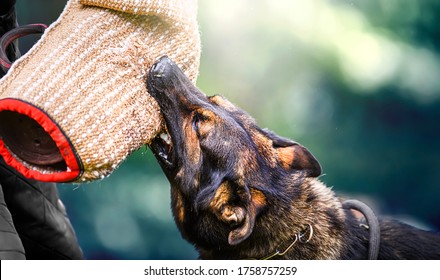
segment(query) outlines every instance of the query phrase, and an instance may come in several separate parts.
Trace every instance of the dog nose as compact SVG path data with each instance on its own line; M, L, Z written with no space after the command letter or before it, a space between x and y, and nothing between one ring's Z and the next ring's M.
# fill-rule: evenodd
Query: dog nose
M152 75L154 79L155 78L165 78L174 64L168 56L163 56L157 60L152 66L150 70L150 75Z
M158 97L163 95L166 96L173 96L176 92L184 95L188 98L187 94L197 90L189 79L176 63L166 56L162 56L152 65L149 71L146 83L147 83L147 88L150 94L157 100Z
M177 65L167 56L161 56L151 67L147 79L147 88L150 94L155 98L160 95L171 93L171 89L178 87L187 79L183 73Z

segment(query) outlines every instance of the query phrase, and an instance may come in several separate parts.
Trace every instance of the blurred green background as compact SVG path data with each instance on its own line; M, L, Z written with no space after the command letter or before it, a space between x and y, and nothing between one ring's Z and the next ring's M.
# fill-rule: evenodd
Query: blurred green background
M439 182L440 156L440 1L436 0L326 0L222 0L200 0L198 16L202 39L202 57L198 85L207 95L222 94L255 117L260 125L299 142L308 147L321 163L324 171L323 181L341 195L363 199L375 207L380 214L392 216L422 227L436 230L440 229L440 186ZM143 148L134 154L107 179L90 184L58 186L87 259L197 259L196 251L181 237L171 217L168 183L148 148ZM66 2L62 0L16 0L20 24L40 22L49 24L57 18ZM28 39L21 42L22 49L26 50L32 42Z

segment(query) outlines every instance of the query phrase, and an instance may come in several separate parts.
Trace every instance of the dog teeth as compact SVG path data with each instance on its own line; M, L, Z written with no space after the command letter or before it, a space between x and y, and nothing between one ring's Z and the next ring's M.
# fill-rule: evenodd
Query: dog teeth
M163 152L159 152L159 156L166 160L168 160L168 155L167 154Z
M160 133L160 138L165 141L169 146L171 143L170 139L167 133L162 133L161 135Z

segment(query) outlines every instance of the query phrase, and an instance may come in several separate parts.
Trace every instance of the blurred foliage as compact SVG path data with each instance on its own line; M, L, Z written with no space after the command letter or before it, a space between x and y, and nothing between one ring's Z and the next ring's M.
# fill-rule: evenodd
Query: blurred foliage
M436 0L324 0L226 1L199 0L199 19L203 48L198 86L208 95L222 94L254 116L262 127L268 127L279 134L294 139L309 148L319 160L325 173L322 180L340 194L366 200L382 214L393 216L426 228L440 229L440 189L438 181L440 165L440 77L440 2ZM86 256L90 259L193 259L198 256L192 247L181 238L171 216L168 183L148 149L144 148L134 154L109 178L95 183L80 185L60 185L60 191ZM24 24L36 22L50 23L58 17L65 4L63 0L17 0L19 23ZM25 51L32 43L24 41L21 45Z

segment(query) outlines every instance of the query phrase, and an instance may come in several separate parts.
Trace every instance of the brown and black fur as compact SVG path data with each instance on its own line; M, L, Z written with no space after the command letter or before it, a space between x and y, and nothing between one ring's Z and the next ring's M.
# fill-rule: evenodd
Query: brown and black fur
M344 210L340 199L318 179L322 169L312 154L304 146L259 127L249 115L220 96L207 97L194 86L170 59L163 57L151 69L147 80L148 90L158 102L164 117L171 144L157 137L150 146L171 184L172 209L175 221L183 237L195 246L203 259L260 259L287 248L295 240L295 234L308 232L309 224L313 229L313 235L309 243L297 242L283 255L274 258L295 259L367 259L369 232L353 214L350 210ZM423 231L395 221L381 220L381 243L379 259L440 259L440 236L434 233Z

